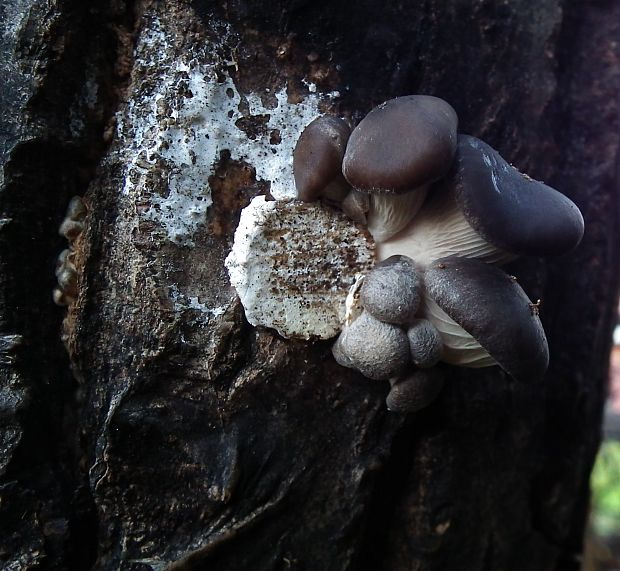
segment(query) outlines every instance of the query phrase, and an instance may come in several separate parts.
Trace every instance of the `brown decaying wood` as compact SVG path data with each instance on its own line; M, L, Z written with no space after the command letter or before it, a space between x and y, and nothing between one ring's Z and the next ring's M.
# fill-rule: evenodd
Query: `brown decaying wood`
M431 0L417 3L272 1L174 2L51 3L48 13L35 1L17 42L2 46L22 68L12 68L2 102L4 175L0 235L0 334L23 336L0 360L2 485L0 556L8 568L136 570L167 561L171 569L442 570L577 570L587 501L587 479L597 447L618 274L618 154L620 135L620 5L612 0L592 2ZM237 35L221 48L238 62L228 70L242 93L288 85L290 100L305 96L304 76L324 91L338 89L343 96L331 110L358 121L375 104L399 94L428 93L448 99L460 115L460 130L484 138L520 169L561 189L581 207L586 221L586 236L578 251L553 261L521 260L510 268L532 299L544 299L540 314L550 341L551 366L543 384L518 384L497 369L468 370L446 367L447 383L439 399L429 408L408 418L385 411L387 383L371 382L334 364L328 343L285 341L271 331L248 327L238 303L207 323L173 312L164 285L172 281L213 307L233 297L223 265L241 209L252 196L269 192L249 166L223 156L212 184L215 203L193 249L182 248L160 239L151 225L130 233L132 213L125 210L119 140L109 144L115 110L122 109L127 87L149 80L132 72L132 44L153 28L155 15L173 32L177 54L216 41L219 21L228 21ZM54 257L65 246L55 234L70 195L84 194L89 207L88 229L79 239L80 299L70 310L68 341L76 384L60 341L61 310L51 306ZM73 97L89 80L99 87L90 107ZM81 130L67 127L76 116L83 120ZM262 128L249 117L243 130Z

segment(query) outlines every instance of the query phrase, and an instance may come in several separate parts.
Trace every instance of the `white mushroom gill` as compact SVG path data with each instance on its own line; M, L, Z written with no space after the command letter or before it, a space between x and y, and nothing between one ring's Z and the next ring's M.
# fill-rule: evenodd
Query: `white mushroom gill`
M394 255L405 255L411 258L422 267L427 267L433 260L453 255L470 258L479 258L489 263L500 264L515 258L515 256L496 247L483 239L466 220L453 195L440 189L420 210L405 228L387 241L377 243L377 258L382 260Z
M385 242L395 235L408 225L419 211L427 195L428 184L412 191L401 194L371 194L367 221L369 231L377 243Z
M428 294L424 294L421 314L434 325L440 334L443 344L442 361L454 365L478 368L496 365L497 363L481 345L467 332L447 315Z

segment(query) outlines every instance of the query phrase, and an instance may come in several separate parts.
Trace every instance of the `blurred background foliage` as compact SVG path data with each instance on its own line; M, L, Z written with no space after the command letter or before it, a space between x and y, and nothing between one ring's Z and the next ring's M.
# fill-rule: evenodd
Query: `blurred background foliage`
M607 440L602 443L591 478L592 494L592 514L591 521L594 534L604 537L609 537L620 534L620 441L612 440Z
M603 439L591 477L591 507L589 524L585 539L585 550L582 571L620 571L620 305L618 311L618 320L614 334L614 343L611 355L608 402L606 408L603 427Z

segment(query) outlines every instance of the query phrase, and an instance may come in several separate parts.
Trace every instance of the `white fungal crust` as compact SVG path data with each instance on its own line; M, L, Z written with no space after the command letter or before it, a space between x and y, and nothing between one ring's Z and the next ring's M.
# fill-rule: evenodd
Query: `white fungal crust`
M254 169L257 181L269 181L271 195L278 200L294 197L293 170L293 151L295 142L305 126L320 113L319 106L340 96L337 92L319 93L313 84L308 83L309 92L304 98L292 98L285 87L241 93L227 71L233 62L222 60L221 54L238 41L232 27L211 18L222 43L197 42L181 47L175 40L182 32L174 21L153 17L136 39L132 77L126 104L117 115L118 160L124 167L123 201L126 207L136 211L138 219L155 223L157 230L152 232L156 240L165 239L184 247L194 247L196 236L206 223L208 210L212 204L212 190L208 180L215 173L223 152L229 153L231 161L244 161ZM242 126L249 120L250 125L260 120L261 128L249 134Z
M425 294L423 299L422 310L423 316L431 322L439 333L443 344L441 360L449 364L477 368L497 365L497 363L481 345L468 333L445 313L429 295Z
M284 338L329 339L338 333L345 319L345 298L359 271L369 271L374 260L374 246L366 233L352 223L342 214L315 203L268 201L263 197L257 197L242 212L233 247L225 262L231 283L238 293L248 321L253 325L275 328Z
M377 244L378 259L382 260L397 254L408 256L421 266L426 267L434 260L453 255L470 258L477 258L489 263L504 263L516 257L485 241L466 220L460 208L451 194L444 191L429 200L405 228L389 240Z

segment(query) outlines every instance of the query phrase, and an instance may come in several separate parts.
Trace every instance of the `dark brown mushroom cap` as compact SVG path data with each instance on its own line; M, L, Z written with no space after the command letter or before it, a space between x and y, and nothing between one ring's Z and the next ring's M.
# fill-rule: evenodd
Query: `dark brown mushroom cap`
M446 257L433 262L426 271L425 278L427 292L443 311L476 340L506 372L518 380L540 379L547 369L549 357L546 337L536 309L517 282L500 269L477 260L457 257Z
M468 222L487 241L507 251L524 255L558 255L574 249L580 243L584 230L584 222L580 211L572 201L554 189L521 173L509 164L492 147L474 137L459 135L454 173L446 183L454 186L456 197Z
M320 197L324 188L337 178L342 177L341 171L343 158L351 130L348 124L340 118L334 116L324 115L313 120L304 130L298 140L293 153L293 169L298 198L304 201L314 201Z
M372 110L353 131L348 143L342 167L344 176L353 187L364 192L393 193L403 193L437 180L448 172L453 159L456 147L457 114L445 100L430 96L414 95L390 100Z

